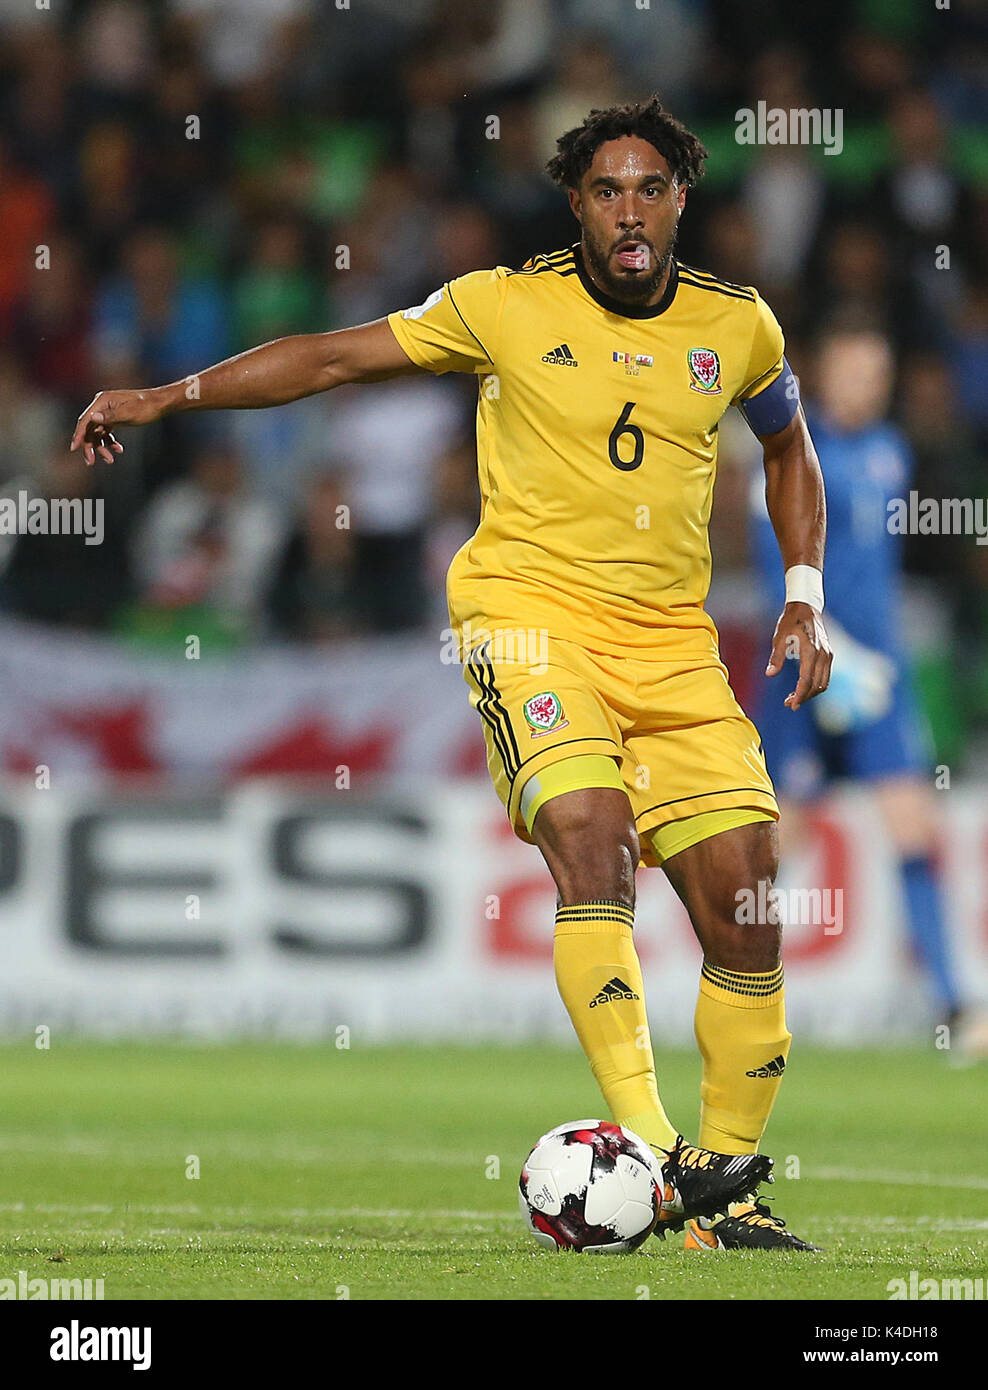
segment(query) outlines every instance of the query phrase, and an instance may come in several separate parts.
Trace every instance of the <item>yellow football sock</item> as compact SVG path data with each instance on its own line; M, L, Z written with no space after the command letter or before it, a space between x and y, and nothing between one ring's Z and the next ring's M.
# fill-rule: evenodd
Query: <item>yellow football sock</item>
M554 943L554 963L558 988L594 1074L615 1121L634 1131L648 1142L668 1150L675 1143L677 1132L670 1123L659 1100L645 1005L643 979L632 935L634 911L620 902L594 901L557 909Z
M730 1155L756 1152L780 1085L792 1038L786 1027L782 965L767 973L742 974L703 962L695 1019L695 1034L703 1059L699 1146Z

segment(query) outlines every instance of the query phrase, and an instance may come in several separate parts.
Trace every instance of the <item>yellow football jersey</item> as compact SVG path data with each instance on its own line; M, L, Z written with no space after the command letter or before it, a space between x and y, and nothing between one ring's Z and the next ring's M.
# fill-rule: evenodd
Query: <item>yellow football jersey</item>
M729 405L763 391L782 371L784 339L773 313L753 288L738 286L674 261L663 300L651 308L632 308L607 297L589 280L577 247L533 259L519 272L500 267L455 278L418 306L388 317L398 342L414 363L435 373L462 371L480 376L477 433L482 510L478 529L453 560L446 582L451 624L461 634L499 624L541 630L611 655L650 653L658 659L707 659L716 651L717 633L703 606L711 580L708 529L716 467L718 422Z

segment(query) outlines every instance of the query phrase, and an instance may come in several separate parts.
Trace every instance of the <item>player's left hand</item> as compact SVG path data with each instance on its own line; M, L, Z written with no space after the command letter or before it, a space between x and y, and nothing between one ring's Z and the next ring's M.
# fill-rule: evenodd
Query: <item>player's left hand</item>
M821 615L815 608L805 602L789 602L785 607L776 626L770 659L765 674L771 678L782 670L787 658L798 659L800 666L798 681L795 690L783 701L788 708L795 710L808 700L826 690L829 683L833 655Z

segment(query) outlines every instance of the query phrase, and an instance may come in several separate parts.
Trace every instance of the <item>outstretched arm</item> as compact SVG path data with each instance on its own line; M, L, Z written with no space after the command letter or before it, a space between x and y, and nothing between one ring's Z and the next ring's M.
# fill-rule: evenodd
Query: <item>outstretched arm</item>
M785 428L773 434L759 436L764 455L767 506L787 573L795 566L808 566L822 574L826 531L826 508L823 478L801 405ZM783 667L788 651L798 652L800 671L796 689L784 702L792 710L827 688L833 658L820 610L808 601L787 601L776 627L766 675L775 676Z
M270 407L283 404L345 384L377 381L424 370L408 359L385 318L367 324L330 333L302 335L281 338L245 352L175 383L149 389L100 391L79 418L71 443L71 451L81 447L87 465L98 455L108 463L124 449L112 432L117 426L148 424L176 411Z

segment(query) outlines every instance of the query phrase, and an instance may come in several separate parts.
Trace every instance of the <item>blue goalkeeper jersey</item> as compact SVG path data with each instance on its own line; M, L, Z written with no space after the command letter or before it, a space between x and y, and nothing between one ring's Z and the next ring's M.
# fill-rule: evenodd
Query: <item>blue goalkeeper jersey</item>
M888 503L892 498L907 497L914 463L908 443L895 427L883 421L850 434L833 429L818 415L808 419L825 481L828 517L825 568L825 609L855 640L900 662L904 652L899 611L902 538L888 530ZM763 591L776 616L784 605L785 590L782 560L764 501L761 478L753 491L754 528L753 553Z

